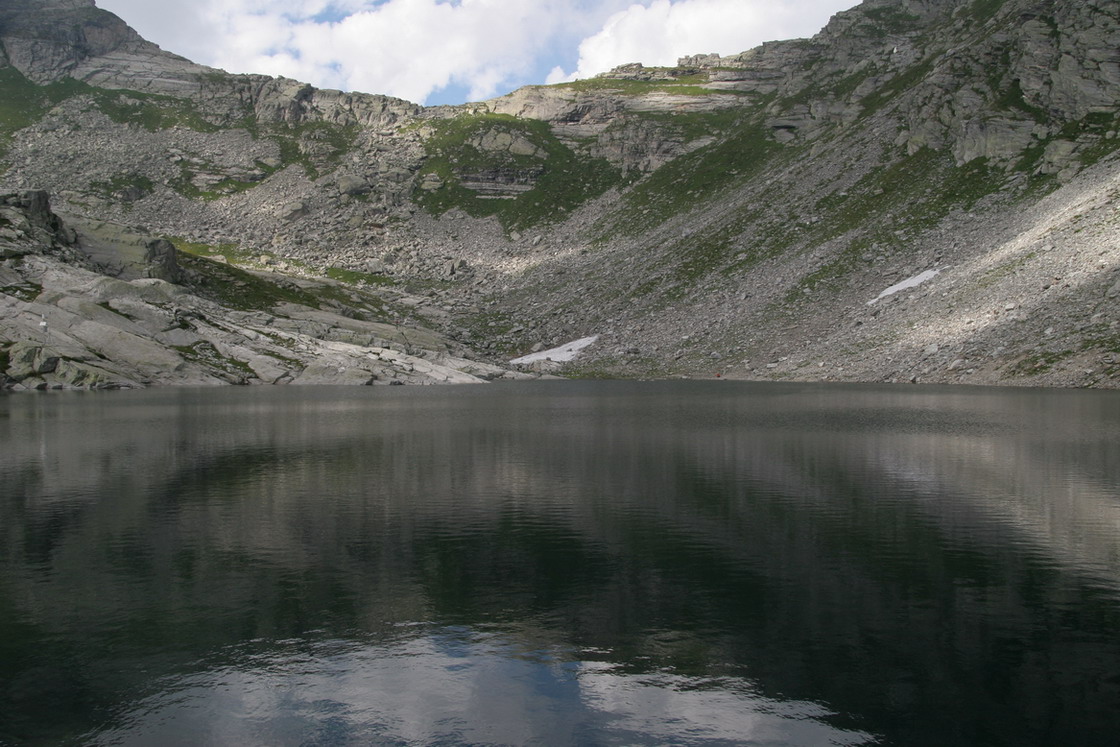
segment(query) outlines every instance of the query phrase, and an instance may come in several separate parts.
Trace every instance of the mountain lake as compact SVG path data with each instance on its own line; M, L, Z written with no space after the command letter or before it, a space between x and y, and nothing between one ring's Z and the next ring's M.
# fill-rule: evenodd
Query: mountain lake
M165 745L1115 745L1120 729L1120 392L994 388L677 381L541 381L453 387L157 389L125 392L60 392L0 396L0 744Z

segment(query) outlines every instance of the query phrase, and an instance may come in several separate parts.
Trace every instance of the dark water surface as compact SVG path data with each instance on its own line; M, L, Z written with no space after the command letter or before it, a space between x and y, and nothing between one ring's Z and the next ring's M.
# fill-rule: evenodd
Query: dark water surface
M1120 734L1120 392L703 383L541 382L454 388L176 390L0 396L0 742L13 744L242 745L426 744L1116 745Z

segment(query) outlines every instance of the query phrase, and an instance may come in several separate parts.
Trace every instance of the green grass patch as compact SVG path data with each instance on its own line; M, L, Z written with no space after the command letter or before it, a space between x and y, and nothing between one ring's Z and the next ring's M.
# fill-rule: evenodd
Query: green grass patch
M864 16L872 21L878 29L887 34L897 34L915 30L920 17L893 6L865 8L863 12Z
M113 177L108 182L91 182L90 187L107 197L113 197L126 202L134 202L152 193L154 186L153 182L146 176L135 174L121 174Z
M80 95L90 96L98 109L115 122L137 126L153 132L178 126L202 132L213 132L222 128L203 118L191 100L164 95L117 89L101 89L70 77L41 86L26 78L15 67L0 68L0 132L10 133L34 123L53 107L65 100Z
M180 162L180 175L168 183L177 192L187 198L195 200L211 201L247 191L261 184L269 176L283 167L270 167L258 161L257 165L261 173L261 177L257 179L247 180L232 178L223 179L210 185L206 188L200 188L193 181L197 174L192 168L192 164ZM221 168L214 165L213 169L218 170Z
M134 317L113 307L108 301L97 303L98 306L118 316L120 316L131 321L135 321Z
M195 275L190 282L196 292L233 309L271 311L277 304L288 302L318 308L320 301L317 297L301 289L270 282L234 266L212 261L203 257L185 252L179 255L180 264Z
M1025 376L1041 374L1050 371L1054 365L1073 356L1075 352L1069 349L1060 351L1043 351L1026 356L1009 369L1010 374L1018 376Z
M213 245L188 241L177 237L169 237L169 241L181 252L200 257L207 257L222 256L228 263L245 262L250 257L250 253L233 244L226 243L217 245Z
M496 346L494 350L503 354L515 355L520 353L519 345L497 339L514 329L516 325L511 319L502 312L494 311L484 311L463 321L464 326L469 332L474 344L494 342Z
M1022 256L1003 263L987 271L976 280L977 285L981 288L986 288L994 285L998 283L1002 280L1012 275L1037 256L1037 252L1032 251Z
M1006 0L975 0L969 8L969 13L976 22L982 23L994 17L1001 7L1005 4Z
M1035 195L1045 194L1058 185L1054 174L1040 174L1036 173L1043 160L1047 146L1057 138L1086 144L1077 151L1077 158L1083 166L1090 166L1120 149L1120 137L1108 138L1108 134L1120 131L1120 112L1108 112L1106 113L1093 113L1078 121L1066 123L1057 135L1046 140L1034 142L1026 149L1014 167L1016 171L1026 174L1030 180L1030 190Z
M1070 140L1097 141L1079 150L1078 158L1085 167L1091 165L1120 148L1120 138L1107 138L1107 133L1120 131L1120 111L1091 113L1080 121L1068 123L1064 126L1058 137Z
M281 160L285 166L294 164L302 166L308 177L313 180L333 170L338 166L344 156L352 150L360 128L356 125L340 125L328 122L304 122L296 124L274 123L265 125L255 124L249 130L256 135L272 139L279 145Z
M1049 113L1045 110L1030 103L1026 99L1018 79L1012 79L1002 89L994 103L997 107L1007 111L1016 111L1023 112L1035 121L1044 124L1050 121ZM996 85L995 90L999 93L1001 87Z
M837 237L860 227L877 224L895 229L921 229L933 226L954 208L970 208L981 198L1000 188L1002 177L1000 173L990 168L986 159L976 159L959 167L954 164L950 155L926 147L917 152L867 174L842 197L838 195L829 196L818 203L823 219L813 230L818 241Z
M169 238L180 252L180 263L189 269L197 270L200 279L197 284L199 292L215 301L242 310L270 310L278 303L290 302L314 308L342 309L345 314L356 318L382 322L392 310L404 314L409 310L393 307L371 292L362 292L360 285L380 287L396 285L396 281L385 276L359 272L336 267L317 269L293 259L283 260L310 273L321 273L328 278L356 287L351 289L327 283L304 288L282 278L275 281L260 277L236 266L256 263L263 252L250 252L232 244L211 245L191 242L178 238ZM220 256L225 262L209 261Z
M42 294L43 290L42 285L31 283L23 283L23 284L0 288L0 292L26 302L32 302Z
M223 128L208 121L201 115L192 101L164 95L114 89L101 89L71 78L67 78L44 85L39 85L26 78L14 66L0 68L0 151L5 149L13 133L37 122L54 107L68 99L80 96L88 96L99 110L115 122L143 128L153 132L174 127L183 127L201 132L214 132Z
M257 330L258 333L272 341L275 345L295 352L297 345L296 341L279 333L265 330ZM289 365L298 366L302 365L302 361L296 358L282 355L271 351L260 351Z
M592 92L610 92L625 96L638 96L654 93L670 93L680 95L708 96L714 91L702 87L708 80L708 76L702 73L678 76L670 79L640 80L625 78L593 78L557 84L549 87L572 90L583 93ZM644 68L643 72L654 72L658 70L673 70L669 68Z
M74 96L94 90L86 84L69 78L43 86L38 85L23 76L16 68L9 66L0 69L0 148L5 148L12 134L37 122L52 108L63 101Z
M756 232L746 233L748 225L757 223L762 214L753 206L748 206L736 217L724 223L704 229L696 234L681 239L672 249L669 255L670 261L676 261L672 275L677 284L671 295L676 296L686 295L690 284L712 272L718 270L727 276L742 271L784 251L786 244L776 240L774 235L762 235Z
M274 359L280 363L295 370L302 370L304 366L304 362L294 357L286 356L274 351L265 350L261 350L260 353ZM269 335L264 335L275 341L280 338L275 338Z
M863 253L874 244L873 239L865 237L851 242L831 259L816 270L801 278L797 286L786 295L786 302L794 302L817 289L821 285L846 276L862 265L861 258Z
M819 268L803 277L787 295L786 302L794 302L820 285L846 276L863 265L861 256L875 246L889 247L899 242L896 231L921 231L934 226L954 209L969 209L979 200L1001 187L1003 175L988 165L986 159L978 159L958 167L949 155L926 148L864 176L845 196L832 195L817 203L822 212L822 220L807 231L803 238L810 245L819 245L852 232L861 232L847 246Z
M667 139L678 139L686 143L705 137L718 137L730 134L743 119L743 111L739 106L711 111L695 112L632 112L629 116L635 119L656 124Z
M1048 183L1052 185L1055 181L1053 175L1046 175L1036 174L1045 154L1048 141L1037 141L1028 146L1014 166L1012 170L1027 174L1032 191L1037 191L1041 188L1045 188Z
M591 159L579 156L555 137L546 122L521 119L506 115L484 114L431 122L432 133L424 143L428 158L420 174L421 181L428 175L437 177L443 185L433 191L416 187L412 198L432 215L440 215L456 207L475 217L496 216L507 230L525 229L559 219L588 200L598 196L621 181L622 174L604 159ZM500 174L533 187L508 199L491 199L463 186L464 181L486 173ZM510 137L518 144L512 151L478 147L494 135Z
M874 70L863 70L840 78L829 86L829 92L834 96L841 99L846 98L852 94L873 74Z
M200 132L216 132L223 128L204 119L192 101L164 95L122 90L99 89L90 87L89 91L98 107L104 114L117 123L135 126L153 132L178 127L182 127Z
M866 117L870 116L877 112L896 99L900 95L912 88L933 70L935 57L931 56L900 73L860 101L863 108L862 115Z
M766 129L759 123L739 123L726 138L670 161L636 184L627 193L620 208L600 221L596 228L596 236L599 241L608 241L617 237L638 235L674 216L690 209L700 202L737 183L741 183L760 172L784 148L768 137Z
M1120 354L1120 334L1105 325L1097 325L1089 330L1083 342L1082 347L1083 350L1097 350L1106 351L1113 354Z
M214 347L210 342L202 341L189 346L172 346L176 351L185 359L228 374L243 377L255 378L256 374L246 362L223 354Z

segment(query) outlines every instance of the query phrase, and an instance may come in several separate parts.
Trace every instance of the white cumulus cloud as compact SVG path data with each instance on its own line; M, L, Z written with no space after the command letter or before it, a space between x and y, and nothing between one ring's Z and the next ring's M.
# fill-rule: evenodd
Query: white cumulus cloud
M726 55L746 51L766 41L810 36L818 32L832 13L851 6L850 0L789 0L783 2L768 2L756 0L654 0L643 4L635 3L611 16L597 33L583 40L579 47L579 61L571 73L555 67L549 76L549 83L590 77L622 64L634 62L655 66L669 66L685 55L716 53Z
M449 90L472 101L488 98L521 85L590 76L625 62L665 65L686 54L742 52L763 40L813 34L832 13L857 0L193 0L97 0L99 6L120 15L144 36L169 50L200 63L234 71L288 76L317 86L386 94L424 103Z

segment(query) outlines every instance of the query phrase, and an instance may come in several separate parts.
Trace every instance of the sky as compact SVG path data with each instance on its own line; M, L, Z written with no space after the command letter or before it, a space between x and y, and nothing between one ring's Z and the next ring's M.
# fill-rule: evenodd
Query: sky
M590 77L621 64L639 62L648 66L673 65L681 56L706 53L735 54L772 40L813 36L834 13L858 4L858 0L190 0L96 0L97 5L118 15L149 41L198 63L237 73L259 73L293 78L319 87L389 95L428 105L482 101L529 84L555 83Z

